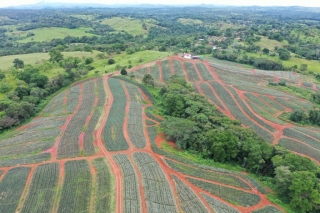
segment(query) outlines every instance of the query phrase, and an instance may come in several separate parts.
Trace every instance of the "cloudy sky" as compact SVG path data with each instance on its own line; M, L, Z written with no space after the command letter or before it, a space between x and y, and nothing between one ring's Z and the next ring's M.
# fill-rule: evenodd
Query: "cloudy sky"
M200 4L202 3L207 4L230 5L250 5L271 6L301 6L316 7L320 7L320 0L306 0L302 1L294 0L254 0L196 0L198 1L190 0L159 0L47 0L44 2L54 2L77 3L90 3L113 4L138 4L142 3L155 4L196 4ZM15 6L17 5L32 4L39 2L41 0L0 0L0 7Z

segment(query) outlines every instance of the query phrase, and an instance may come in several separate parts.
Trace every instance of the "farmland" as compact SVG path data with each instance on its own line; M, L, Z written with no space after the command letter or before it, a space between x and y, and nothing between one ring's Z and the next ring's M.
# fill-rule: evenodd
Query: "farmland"
M154 114L152 103L156 101L145 87L137 83L132 84L129 79L104 76L78 82L71 87L56 95L37 118L18 129L1 137L0 146L0 191L7 194L4 199L0 199L2 211L13 212L18 210L22 212L100 212L108 208L108 212L156 212L209 212L228 208L235 212L248 212L260 209L261 205L276 209L280 208L266 199L266 195L259 192L260 184L251 182L242 174L235 172L229 172L212 167L208 170L165 151L156 142L159 137L156 132L156 127L164 119ZM207 95L214 90L211 84L218 78L205 63L199 62L195 63L182 61L174 56L162 61L157 61L149 67L132 69L132 72L155 74L159 82L169 79L173 73L180 73L191 79L195 85L205 79L201 91L205 90ZM219 98L212 95L211 102L220 101L221 109L226 110L229 106ZM208 189L212 187L226 189L224 194L216 194ZM203 189L203 184L209 184L210 186ZM44 200L51 205L42 205ZM234 97L230 91L230 98ZM213 94L219 96L220 92ZM245 202L240 198L249 200Z

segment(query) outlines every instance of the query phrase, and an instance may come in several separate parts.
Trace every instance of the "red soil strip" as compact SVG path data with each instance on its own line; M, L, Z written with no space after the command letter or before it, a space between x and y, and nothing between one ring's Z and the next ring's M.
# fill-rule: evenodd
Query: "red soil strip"
M298 82L298 86L303 86L302 81L300 79Z
M23 191L19 200L18 206L17 207L16 212L20 212L17 210L22 209L23 206L25 201L28 194L28 191L30 187L31 183L35 168L35 166L32 166L30 171L29 172L25 185L25 187Z
M196 61L193 61L193 63L194 69L195 69L200 80L201 81L203 82L204 80L199 70L198 71L198 67L195 65L197 64Z
M312 87L312 89L317 91L317 89L316 84L313 84Z
M257 73L255 69L252 69L252 73L254 74L258 74Z
M171 74L174 75L174 69L173 64L171 56L168 60L169 60L170 68Z
M96 132L96 137L97 143L100 149L103 154L107 159L111 166L112 171L115 176L115 180L116 184L115 186L116 198L116 211L117 213L121 213L123 212L122 203L122 192L123 192L121 180L122 180L122 176L121 171L119 167L114 161L110 154L106 149L103 142L102 137L103 130L107 120L113 101L113 96L107 82L108 77L104 77L105 84L105 88L109 96L104 107L104 114L101 121L99 128Z
M274 82L280 82L280 78L278 76L274 76Z
M59 163L59 176L57 186L57 190L58 192L60 188L61 190L63 185L65 175L64 172L64 163L65 162L61 161ZM60 199L61 198L57 196L57 193L54 201L54 204L56 204L56 206L53 206L53 208L52 212L55 213L58 211L59 203Z
M151 72L151 66L148 66L148 71L147 69L149 75Z
M84 136L85 132L81 132L79 136L79 150L83 150L84 140Z
M158 60L157 62L159 71L159 81L164 82L163 78L162 69L162 61Z

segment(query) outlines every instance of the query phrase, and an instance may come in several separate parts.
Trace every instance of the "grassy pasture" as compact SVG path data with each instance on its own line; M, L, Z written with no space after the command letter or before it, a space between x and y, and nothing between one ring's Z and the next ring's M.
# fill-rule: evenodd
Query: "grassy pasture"
M12 67L13 67L13 60L17 58L18 58L24 61L25 65L29 64L33 65L44 60L49 60L49 58L50 58L48 53L32 53L32 54L12 55L8 56L4 56L0 57L0 69L5 71L6 70ZM63 52L64 57L68 57L69 56L82 58L83 57L94 57L100 52L96 51L93 51L93 53L87 52L83 52L77 51L79 52Z
M266 48L271 49L269 50L273 50L275 46L282 47L284 44L278 41L269 39L267 37L261 36L260 35L261 39L259 42L255 42L255 45L257 45L261 47L261 49Z
M91 37L89 36L94 36L94 34L89 33L85 33L92 28L79 28L75 29L61 28L52 27L50 28L42 28L25 31L18 31L8 32L7 35L10 36L14 37L18 39L18 42L22 43L33 42L31 41L40 42L49 41L55 39L62 39L68 36L79 37L86 36ZM36 35L35 36L27 37L27 34L31 32L32 32Z
M126 18L118 17L114 17L114 18L102 20L101 24L106 24L108 25L117 31L124 31L132 35L139 35L144 34L147 32L142 27L143 22L139 20L138 19ZM151 19L147 19L143 21L147 25L147 29L148 28L155 25L155 21Z
M182 24L186 25L188 24L192 25L193 24L202 24L203 22L203 21L196 19L191 19L187 18L189 19L183 18L179 18L178 21L179 22Z

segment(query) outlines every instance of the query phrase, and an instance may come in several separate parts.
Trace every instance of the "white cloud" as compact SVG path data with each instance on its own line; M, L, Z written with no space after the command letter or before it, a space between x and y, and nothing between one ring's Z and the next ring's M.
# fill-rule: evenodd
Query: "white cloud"
M267 0L269 1L261 0L245 0L247 1L239 0L214 0L216 1L208 0L202 0L198 1L190 0L174 0L176 1L168 0L137 0L139 1L131 0L108 0L110 1L102 0L48 0L44 2L54 2L77 3L90 3L113 4L134 4L132 3L138 4L142 3L155 4L198 4L204 3L205 4L231 5L249 5L272 6L277 6L275 5L284 6L301 6L320 7L320 1L310 0L299 1L293 0ZM0 0L0 7L15 6L20 5L31 4L39 2L39 0L14 0L8 1Z

